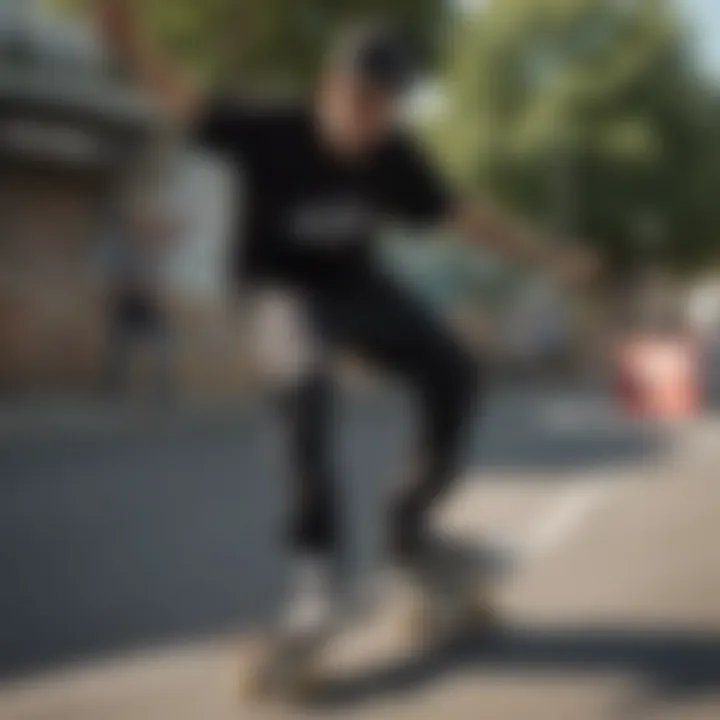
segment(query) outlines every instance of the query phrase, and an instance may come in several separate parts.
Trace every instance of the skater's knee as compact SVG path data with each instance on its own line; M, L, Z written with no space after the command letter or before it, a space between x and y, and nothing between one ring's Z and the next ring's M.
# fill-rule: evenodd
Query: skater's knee
M338 539L338 535L334 517L325 512L313 508L299 513L291 527L290 545L294 552L302 554L329 555L335 551Z
M459 412L464 412L475 405L481 389L481 374L479 362L467 352L458 349L448 354L438 366L432 385L436 401L444 405L454 408Z

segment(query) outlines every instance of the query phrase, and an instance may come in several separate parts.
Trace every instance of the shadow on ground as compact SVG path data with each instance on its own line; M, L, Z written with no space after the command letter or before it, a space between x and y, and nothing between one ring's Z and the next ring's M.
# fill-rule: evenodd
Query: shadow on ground
M444 676L470 672L508 676L519 674L526 678L535 673L547 678L550 672L562 677L591 677L595 673L607 678L608 674L636 679L646 701L671 701L718 690L720 686L720 635L665 628L635 629L631 626L604 626L599 624L585 627L511 627L492 637L465 637L462 641L435 653L425 653L397 664L377 667L367 674L334 680L325 690L318 704L322 708L336 711L383 698L387 699L418 691L442 680Z

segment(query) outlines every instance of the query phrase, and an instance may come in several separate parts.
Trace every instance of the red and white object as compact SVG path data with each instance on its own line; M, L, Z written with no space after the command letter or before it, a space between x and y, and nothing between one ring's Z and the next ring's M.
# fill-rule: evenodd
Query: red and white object
M627 339L620 347L617 360L617 394L624 407L634 414L655 419L681 419L694 416L699 411L700 401L698 383L698 356L695 343L683 336L670 337L640 336Z

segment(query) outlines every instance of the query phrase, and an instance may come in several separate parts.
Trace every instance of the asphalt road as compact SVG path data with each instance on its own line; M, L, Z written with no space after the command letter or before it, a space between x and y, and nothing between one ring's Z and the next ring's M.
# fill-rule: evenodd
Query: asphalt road
M714 420L665 431L626 421L593 392L516 389L497 391L473 440L468 471L446 510L446 521L469 535L490 531L521 543L527 560L501 593L508 626L495 640L471 639L445 653L402 653L403 645L391 640L394 624L382 612L339 650L326 695L308 717L467 718L518 719L661 718L720 718L720 513L716 480L720 452ZM238 650L229 633L270 611L282 593L285 563L276 532L282 517L284 467L273 423L259 405L252 403L215 412L163 414L82 406L49 408L3 408L0 414L0 674L0 716L20 720L231 717L265 718L265 711L240 707L231 689ZM349 398L342 404L339 461L344 471L349 568L360 573L374 564L384 491L408 441L408 413L400 398L385 395Z

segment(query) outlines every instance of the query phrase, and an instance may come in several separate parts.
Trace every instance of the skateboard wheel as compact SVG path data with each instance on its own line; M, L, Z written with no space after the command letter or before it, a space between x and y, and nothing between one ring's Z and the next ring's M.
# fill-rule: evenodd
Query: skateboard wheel
M315 698L319 692L321 685L318 670L317 658L308 649L307 653L297 652L297 648L281 649L263 646L254 649L247 668L242 675L240 685L241 698L246 701L259 702L277 700L281 701L305 703Z
M243 663L241 670L240 685L240 694L242 699L254 700L258 700L268 695L270 689L269 666L269 651L266 647L262 646L260 642L256 642L249 650L249 658L247 663Z
M434 642L438 635L438 624L429 601L425 600L413 602L408 611L406 625L408 638L411 644L420 644L425 645Z

